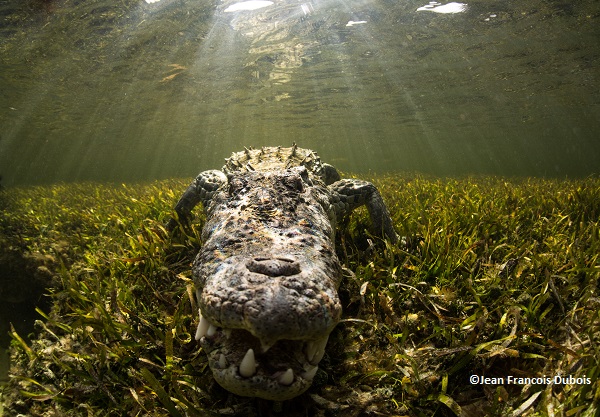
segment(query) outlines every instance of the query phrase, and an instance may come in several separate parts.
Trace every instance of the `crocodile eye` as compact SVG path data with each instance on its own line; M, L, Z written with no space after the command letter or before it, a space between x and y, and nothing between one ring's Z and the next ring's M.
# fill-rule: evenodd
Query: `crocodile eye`
M240 193L243 189L245 185L243 180L238 177L235 177L230 179L229 183L229 187L228 191L229 195L234 196Z
M288 175L290 176L286 176L284 180L284 184L289 188L300 193L304 191L304 184L301 177L298 175Z

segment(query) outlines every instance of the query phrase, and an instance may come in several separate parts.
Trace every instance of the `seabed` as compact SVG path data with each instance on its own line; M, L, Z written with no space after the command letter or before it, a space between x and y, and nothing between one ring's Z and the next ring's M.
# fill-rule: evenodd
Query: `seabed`
M194 339L197 313L190 263L201 244L200 232L204 219L199 208L192 229L170 238L163 227L189 180L170 180L138 185L73 184L0 190L0 252L5 272L20 269L19 282L1 277L2 294L16 294L31 284L22 282L27 279L45 288L43 298L49 307L40 307L32 336L11 329L11 365L8 382L2 389L0 415L55 416L208 416L215 415L356 416L414 416L541 415L594 416L600 408L600 299L598 295L600 271L600 179L563 180L484 177L442 179L411 175L389 175L367 178L379 187L405 244L395 246L368 233L368 217L363 209L349 218L337 238L338 255L347 270L340 292L344 307L344 320L333 332L312 387L303 396L281 403L234 396L214 383L205 355Z

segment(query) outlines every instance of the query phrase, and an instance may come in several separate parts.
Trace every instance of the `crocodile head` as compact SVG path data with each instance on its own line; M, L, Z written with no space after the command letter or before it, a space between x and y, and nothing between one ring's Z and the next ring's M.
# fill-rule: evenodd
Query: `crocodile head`
M319 180L310 176L305 168L301 166L280 171L239 173L230 174L227 181L212 198L207 211L207 221L203 230L203 246L194 263L193 274L197 290L200 319L196 336L209 357L209 363L217 383L235 394L274 400L285 400L299 395L310 386L324 352L329 335L340 319L341 307L337 292L341 277L341 266L334 250L335 217L330 206L327 189Z

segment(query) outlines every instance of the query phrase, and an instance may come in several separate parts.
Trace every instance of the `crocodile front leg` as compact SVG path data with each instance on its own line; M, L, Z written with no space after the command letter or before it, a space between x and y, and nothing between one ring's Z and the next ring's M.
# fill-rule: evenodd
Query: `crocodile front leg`
M218 170L209 170L200 173L194 180L186 190L175 206L175 210L181 223L185 224L189 223L190 213L198 203L202 203L205 210L213 196L220 186L228 182L227 176L222 172ZM169 232L175 229L177 222L174 218L167 223L166 228Z
M399 238L394 229L389 212L378 190L372 183L365 181L353 179L342 179L328 186L331 192L332 197L331 201L338 219L348 215L355 209L363 205L367 207L375 233L384 235L394 244L398 242Z

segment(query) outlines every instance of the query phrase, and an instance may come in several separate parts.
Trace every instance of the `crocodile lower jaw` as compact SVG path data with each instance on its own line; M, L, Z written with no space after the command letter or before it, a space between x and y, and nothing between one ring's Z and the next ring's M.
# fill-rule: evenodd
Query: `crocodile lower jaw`
M259 340L243 329L226 329L215 326L200 314L200 319L196 334L196 338L208 355L209 365L217 382L226 389L241 396L248 396L280 401L292 398L304 392L309 388L318 369L318 365L324 354L329 334L317 340L281 340L270 346L262 346Z

